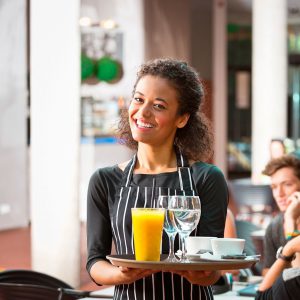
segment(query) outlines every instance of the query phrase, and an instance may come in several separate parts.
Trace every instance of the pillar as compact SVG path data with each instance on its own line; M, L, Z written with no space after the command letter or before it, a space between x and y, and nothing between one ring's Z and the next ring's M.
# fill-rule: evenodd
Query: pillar
M215 143L214 152L215 150L214 163L221 169L226 176L227 174L227 17L227 0L214 0L213 5L213 70L213 123L215 139Z
M261 172L270 158L269 145L272 138L285 137L287 133L287 31L287 4L285 0L253 0L253 43L252 96L252 177L255 181L259 180Z
M31 196L32 244L32 266L34 270L47 273L63 280L75 287L79 286L80 274L80 232L78 194L79 185L78 180L80 124L80 55L79 12L80 0L32 0L30 10L30 61L31 105L31 164L31 179L30 192Z

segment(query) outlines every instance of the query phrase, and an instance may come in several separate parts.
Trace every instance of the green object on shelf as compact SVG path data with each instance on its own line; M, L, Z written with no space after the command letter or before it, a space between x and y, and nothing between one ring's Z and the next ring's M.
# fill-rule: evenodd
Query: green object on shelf
M87 56L82 54L81 57L81 79L84 80L94 75L95 69L95 65L92 59L88 57Z
M230 23L228 24L227 25L227 30L230 34L231 33L239 32L240 28L240 26L236 24Z
M120 71L120 67L118 62L112 58L108 56L105 56L103 57L97 61L97 73L96 75L99 80L109 82L118 79Z

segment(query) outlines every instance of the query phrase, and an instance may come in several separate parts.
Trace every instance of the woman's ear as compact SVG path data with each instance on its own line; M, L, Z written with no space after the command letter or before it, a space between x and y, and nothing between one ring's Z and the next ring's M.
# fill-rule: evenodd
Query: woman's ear
M179 115L179 119L177 125L178 128L183 128L187 123L189 119L190 115L191 114L185 113L187 114L184 114L180 116Z

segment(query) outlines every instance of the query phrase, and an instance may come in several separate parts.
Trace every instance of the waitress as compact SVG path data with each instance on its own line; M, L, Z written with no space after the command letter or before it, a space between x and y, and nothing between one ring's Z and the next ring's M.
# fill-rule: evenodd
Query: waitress
M141 66L133 89L133 96L128 111L123 111L119 125L120 141L137 152L130 161L109 167L98 169L92 176L89 184L87 204L87 238L88 250L87 269L91 277L99 285L116 285L114 299L213 299L211 286L219 277L219 271L182 271L160 272L150 270L125 268L113 266L105 257L111 253L113 241L117 254L134 254L132 232L131 207L154 207L159 195L198 195L201 200L202 211L200 222L191 235L223 237L228 197L227 185L223 175L217 167L204 162L212 153L212 135L206 119L199 111L203 92L197 72L184 62L171 59L157 59ZM163 253L168 253L168 238L164 233L162 249Z

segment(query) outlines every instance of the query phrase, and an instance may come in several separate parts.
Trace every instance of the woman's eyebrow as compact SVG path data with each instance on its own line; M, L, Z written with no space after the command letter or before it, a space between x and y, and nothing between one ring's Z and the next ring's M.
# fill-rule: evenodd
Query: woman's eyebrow
M144 96L144 94L138 91L134 91L136 92L134 94L138 93L139 94L143 96Z
M159 97L156 97L155 100L158 100L163 102L167 104L167 100ZM142 96L146 96L141 92L137 91L136 90L134 94L138 94Z

